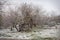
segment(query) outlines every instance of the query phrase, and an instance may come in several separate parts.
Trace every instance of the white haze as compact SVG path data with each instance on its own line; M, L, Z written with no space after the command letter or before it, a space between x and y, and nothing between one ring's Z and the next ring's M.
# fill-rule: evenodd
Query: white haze
M7 12L9 9L9 7L14 10L16 9L16 6L17 8L20 4L25 2L29 4L33 4L37 6L41 6L45 11L49 12L50 15L53 10L55 13L55 14L59 15L59 10L57 6L56 0L55 1L53 0L7 0L7 4L6 2L7 6L6 4L4 8ZM56 5L55 6L55 4L56 4Z

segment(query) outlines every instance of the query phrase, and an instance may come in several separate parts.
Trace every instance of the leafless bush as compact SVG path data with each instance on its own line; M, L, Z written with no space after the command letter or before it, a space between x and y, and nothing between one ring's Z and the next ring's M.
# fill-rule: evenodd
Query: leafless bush
M55 12L54 12L50 15L52 16L48 19L50 19L48 25L53 26L54 26L60 23L60 15L55 15Z
M56 16L54 16L52 20L53 21L57 22L55 23L60 23L60 15Z

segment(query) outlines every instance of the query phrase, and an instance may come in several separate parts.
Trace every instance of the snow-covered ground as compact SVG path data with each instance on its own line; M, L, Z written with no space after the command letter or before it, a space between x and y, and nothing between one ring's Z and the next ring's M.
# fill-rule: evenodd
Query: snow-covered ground
M49 37L53 38L58 36L56 35L57 33L57 29L51 29L53 28L49 29L43 29L39 31L35 31L34 33L34 31L30 32L19 32L15 31L14 33L14 31L10 31L10 29L4 29L0 30L0 38L8 38L6 37L10 38L12 38L16 39L14 38L21 39L30 39L34 37L35 36L39 36L43 38Z

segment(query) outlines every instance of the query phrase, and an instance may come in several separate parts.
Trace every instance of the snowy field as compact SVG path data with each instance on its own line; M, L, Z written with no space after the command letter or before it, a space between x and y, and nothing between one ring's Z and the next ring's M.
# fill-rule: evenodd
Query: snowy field
M37 31L27 32L20 32L14 31L10 31L10 29L4 29L0 30L0 38L5 38L18 39L33 39L31 38L35 37L39 36L37 37L47 38L48 37L53 38L57 38L57 29L56 29L50 28L52 29L41 29Z

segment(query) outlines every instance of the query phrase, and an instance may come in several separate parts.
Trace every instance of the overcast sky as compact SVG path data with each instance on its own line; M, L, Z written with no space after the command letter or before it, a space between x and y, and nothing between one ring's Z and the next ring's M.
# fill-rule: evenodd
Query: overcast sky
M7 0L7 4L11 4L9 7L14 8L14 6L17 6L21 3L25 2L30 4L30 3L35 5L43 7L45 11L46 10L48 12L54 11L58 13L56 14L59 14L60 8L60 0ZM7 9L8 7L4 8Z

